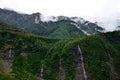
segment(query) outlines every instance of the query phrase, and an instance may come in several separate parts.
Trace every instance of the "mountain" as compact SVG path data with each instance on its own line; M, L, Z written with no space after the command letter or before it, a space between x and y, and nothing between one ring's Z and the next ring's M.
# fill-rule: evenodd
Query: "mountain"
M92 23L83 19L84 18L76 17L69 17L61 16L53 17L55 16L45 17L39 13L27 14L19 13L11 10L1 9L0 10L0 22L3 22L17 27L18 28L23 29L25 31L29 32L43 36L48 36L54 38L74 38L81 37L85 35L89 35L97 33L104 31L104 29L96 24L94 23Z
M21 32L26 32L24 31L23 30L18 28L11 25L5 24L7 23L0 22L0 30L9 30Z
M120 80L120 31L118 31L103 33L87 36L81 37L83 38L67 39L52 39L47 37L35 35L30 33L9 29L4 26L4 29L0 30L0 80ZM6 24L6 26L10 26L8 25ZM11 28L13 27L12 25Z

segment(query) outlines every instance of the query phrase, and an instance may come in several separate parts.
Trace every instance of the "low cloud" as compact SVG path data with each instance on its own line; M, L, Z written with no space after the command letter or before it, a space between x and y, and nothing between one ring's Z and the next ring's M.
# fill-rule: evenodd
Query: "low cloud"
M111 31L116 30L117 27L120 26L120 15L118 14L114 14L116 15L113 15L99 19L98 21L98 25L106 29L106 31Z
M57 17L51 16L49 16L41 15L40 19L41 17L41 21L46 22L53 21L51 22L56 22L58 20Z

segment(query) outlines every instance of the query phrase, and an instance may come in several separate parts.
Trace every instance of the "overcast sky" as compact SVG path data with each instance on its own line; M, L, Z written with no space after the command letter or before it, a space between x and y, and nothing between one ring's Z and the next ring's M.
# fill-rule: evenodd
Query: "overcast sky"
M31 13L35 12L39 12L45 15L51 15L56 16L60 15L69 16L77 16L82 17L88 20L94 21L97 20L101 20L101 19L106 17L109 18L109 16L113 15L118 14L120 13L120 0L0 0L0 8L9 8L20 12L27 13L31 14Z

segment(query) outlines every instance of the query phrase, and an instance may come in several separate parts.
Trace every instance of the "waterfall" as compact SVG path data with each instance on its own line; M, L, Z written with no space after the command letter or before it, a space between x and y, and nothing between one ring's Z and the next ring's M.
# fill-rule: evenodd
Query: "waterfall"
M35 18L35 24L39 24L39 17L37 15Z
M106 55L108 55L109 61L107 63L110 68L111 72L110 71L110 76L112 80L120 80L119 76L115 70L115 65L114 67L113 59L109 53Z
M41 67L41 71L40 80L44 80L43 77L44 68L43 70L44 64L42 64Z
M83 55L79 45L78 46L79 58L81 63L81 67L83 71L83 74L84 80L87 80L87 76L84 65Z
M59 65L59 80L64 80L65 76L65 72L63 68L61 63L62 61L62 60L60 56Z

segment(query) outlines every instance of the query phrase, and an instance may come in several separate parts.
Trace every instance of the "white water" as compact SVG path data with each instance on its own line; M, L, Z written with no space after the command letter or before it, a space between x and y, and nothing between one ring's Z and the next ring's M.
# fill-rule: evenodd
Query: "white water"
M83 55L81 50L78 44L78 49L80 56L82 67L84 76L84 80L87 80L87 76L84 65Z
M43 72L44 68L43 70L44 64L42 64L41 67L41 73L40 78L41 76L40 80L44 80L43 77Z
M62 60L60 56L59 65L59 80L64 80L65 78L65 72L62 66Z

